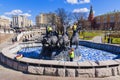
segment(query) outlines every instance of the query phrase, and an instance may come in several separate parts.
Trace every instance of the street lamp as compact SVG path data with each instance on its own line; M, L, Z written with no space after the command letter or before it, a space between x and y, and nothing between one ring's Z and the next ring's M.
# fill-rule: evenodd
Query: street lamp
M83 34L82 32L83 36L83 41L85 37L85 27L83 30Z
M106 32L106 28L104 28L104 38L103 42L105 43L106 37L107 36Z
M79 30L80 28L83 36L82 40L83 39L84 41L84 35L85 29L82 25L81 23L79 26Z
M108 39L108 43L112 43L112 40L110 34L111 36L111 32L112 28L109 29Z

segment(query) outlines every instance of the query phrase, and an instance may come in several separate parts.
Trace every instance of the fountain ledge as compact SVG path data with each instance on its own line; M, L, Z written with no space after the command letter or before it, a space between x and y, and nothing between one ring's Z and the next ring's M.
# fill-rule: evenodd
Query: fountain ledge
M1 62L6 65L13 69L27 73L35 74L46 75L56 76L67 77L104 77L120 75L120 59L105 61L100 61L96 63L91 61L81 62L69 62L63 61L47 60L37 59L23 58L19 60L15 60L14 57L17 55L13 54L13 52L17 52L19 50L19 43L17 43L13 45L7 47L2 50L2 53L0 53L0 62ZM18 47L15 51L12 52L11 50L12 50L17 47Z

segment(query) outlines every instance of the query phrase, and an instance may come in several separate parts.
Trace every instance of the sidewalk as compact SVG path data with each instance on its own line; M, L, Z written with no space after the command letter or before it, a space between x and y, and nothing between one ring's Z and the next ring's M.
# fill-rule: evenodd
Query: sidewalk
M96 43L102 43L102 36L95 36L92 40L88 40L88 41Z
M0 53L1 51L4 47L10 46L8 45L12 45L12 41L11 41L15 34L11 35L9 38L5 39L5 41L0 42ZM0 38L4 38L2 37L0 36Z
M103 43L102 40L102 36L97 36L95 37L91 40L88 41L98 43ZM120 46L119 44L115 44L105 43L106 44L115 45L116 46Z
M94 41L92 42L98 43L102 43L102 37L101 36L97 36L92 39Z

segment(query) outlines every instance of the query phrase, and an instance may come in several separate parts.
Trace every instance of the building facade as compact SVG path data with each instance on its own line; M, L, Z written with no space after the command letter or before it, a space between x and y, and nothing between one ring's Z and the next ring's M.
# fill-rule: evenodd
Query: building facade
M120 30L120 12L114 12L106 14L105 14L98 16L95 17L96 24L95 25L98 29L107 30L111 29L114 30Z
M36 17L36 26L39 27L48 25L48 24L56 22L58 17L53 13L42 13L37 16Z
M105 14L97 16L94 17L93 9L91 5L90 10L90 12L88 18L88 22L90 22L90 26L91 28L89 29L93 29L96 30L94 29L99 30L120 30L120 12L116 11L114 11L110 13Z
M0 28L2 28L9 29L10 27L10 21L11 20L0 17Z
M29 20L26 16L20 15L16 15L12 16L12 27L22 27L20 28L25 27L29 27L33 25L32 20Z

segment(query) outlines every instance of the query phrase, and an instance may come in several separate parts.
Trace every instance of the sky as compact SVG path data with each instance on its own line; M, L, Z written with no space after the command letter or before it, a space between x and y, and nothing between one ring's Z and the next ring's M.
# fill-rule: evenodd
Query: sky
M27 16L35 22L35 17L41 13L45 13L54 12L59 8L63 8L68 12L77 12L75 13L84 12L89 13L90 8L91 4L93 6L94 14L95 16L103 14L114 11L115 10L119 10L120 12L120 0L0 0L0 16L5 18L9 18L9 20L12 15L25 15Z

